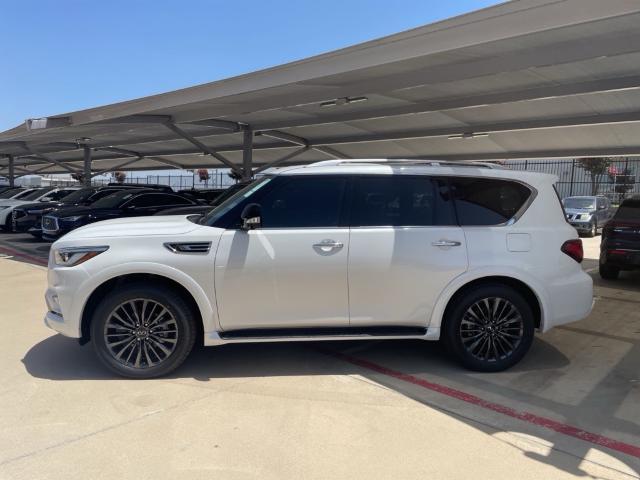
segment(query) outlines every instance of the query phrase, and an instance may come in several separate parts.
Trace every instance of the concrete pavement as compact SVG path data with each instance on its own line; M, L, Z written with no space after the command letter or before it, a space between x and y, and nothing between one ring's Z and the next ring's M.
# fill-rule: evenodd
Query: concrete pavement
M639 477L640 457L626 447L640 447L640 299L638 275L628 273L618 282L597 282L598 303L590 318L539 336L526 360L508 372L488 375L466 372L450 361L437 345L420 342L341 342L306 344L234 345L199 350L171 377L148 381L125 380L112 376L99 365L88 345L81 347L75 341L54 334L43 326L45 270L36 266L0 258L0 366L1 389L0 402L0 479L147 478L223 478L227 479L342 478L562 479L588 476L607 479ZM541 418L594 435L586 441L534 420ZM527 416L515 417L489 406L497 405ZM593 442L599 438L612 441L609 447Z

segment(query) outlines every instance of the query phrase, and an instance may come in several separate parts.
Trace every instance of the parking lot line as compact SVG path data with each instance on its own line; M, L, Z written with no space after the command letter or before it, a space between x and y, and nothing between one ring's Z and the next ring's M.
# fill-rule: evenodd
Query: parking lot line
M475 395L440 384L419 378L415 376L397 371L367 360L332 350L321 348L321 352L365 369L415 385L485 409L569 436L635 457L640 459L640 446L633 445L604 436L583 430L576 427L525 411L518 411L507 406L485 400Z
M2 245L0 245L0 254L9 255L9 256L18 257L22 258L30 262L35 263L42 266L47 266L48 262L41 258L36 257Z

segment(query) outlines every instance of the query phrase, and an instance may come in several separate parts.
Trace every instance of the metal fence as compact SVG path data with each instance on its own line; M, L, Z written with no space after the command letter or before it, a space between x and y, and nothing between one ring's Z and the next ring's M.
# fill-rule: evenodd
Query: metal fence
M208 189L225 188L237 182L229 177L227 171L216 171L209 171L209 179L205 180L201 180L197 174L163 175L159 175L151 174L143 176L127 177L124 180L125 183L139 184L143 186L147 184L158 184L171 186L174 190L191 189ZM42 185L63 186L78 185L77 180L63 179L58 177L42 178ZM101 186L116 182L111 178L93 178L92 185L97 186Z
M512 160L500 162L505 166L515 170L522 170L540 172L553 174L558 176L559 180L556 186L561 197L576 195L605 195L614 203L618 203L624 198L640 193L640 158L632 157L621 157L612 159L574 159L552 160Z
M576 195L604 195L610 198L613 203L619 203L623 198L640 193L640 157L618 157L606 160L598 159L567 159L507 160L500 163L511 169L550 173L558 176L557 188L561 197ZM202 182L197 174L161 175L152 174L125 178L125 183L169 185L176 190L189 189L225 188L236 182L228 176L228 170L210 170L208 180ZM52 177L43 179L43 184L60 186L78 183L76 182ZM92 185L103 185L115 181L111 179L92 179Z

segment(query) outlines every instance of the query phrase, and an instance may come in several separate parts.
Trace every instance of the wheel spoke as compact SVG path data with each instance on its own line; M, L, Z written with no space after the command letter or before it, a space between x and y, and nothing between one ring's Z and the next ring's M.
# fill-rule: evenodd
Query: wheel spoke
M524 335L524 321L516 306L504 297L487 297L479 300L469 306L463 315L459 328L460 340L464 349L472 356L479 360L487 362L493 362L501 360L513 354L520 344Z
M141 369L152 367L166 360L174 351L177 347L179 339L178 323L172 313L162 304L154 300L146 298L136 298L124 302L116 307L109 316L104 327L104 339L108 350L115 360L126 366Z

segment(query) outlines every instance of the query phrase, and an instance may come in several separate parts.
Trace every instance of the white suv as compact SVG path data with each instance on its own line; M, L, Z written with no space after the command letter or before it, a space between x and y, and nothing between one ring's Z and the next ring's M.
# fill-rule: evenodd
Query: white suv
M592 308L592 280L581 268L582 243L566 220L554 188L555 176L470 165L411 161L330 161L303 167L286 168L257 180L202 217L182 216L128 218L99 222L73 231L53 244L49 265L46 324L62 334L92 342L97 356L114 371L127 377L146 378L166 374L183 363L197 340L207 345L240 342L377 339L440 339L464 366L479 371L500 371L517 363L529 349L536 329L541 331L586 317Z

